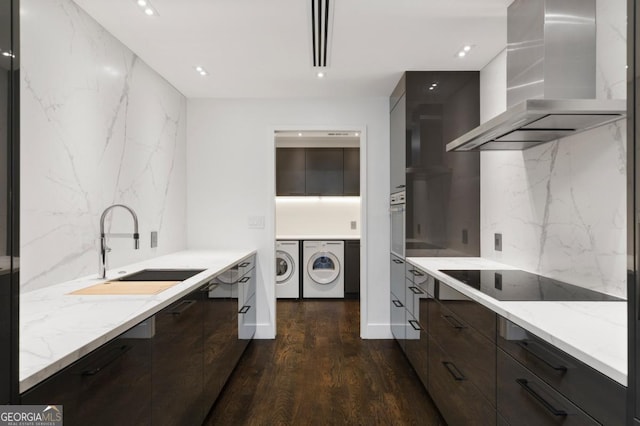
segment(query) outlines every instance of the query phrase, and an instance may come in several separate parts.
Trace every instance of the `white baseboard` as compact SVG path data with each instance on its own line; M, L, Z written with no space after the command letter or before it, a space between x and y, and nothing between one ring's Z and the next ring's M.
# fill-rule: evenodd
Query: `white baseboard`
M368 324L361 328L361 339L392 339L393 337L392 332L391 334L390 324L386 323L382 324Z
M275 333L272 324L265 323L263 324L257 324L256 327L256 332L254 338L257 339L274 339L275 337Z

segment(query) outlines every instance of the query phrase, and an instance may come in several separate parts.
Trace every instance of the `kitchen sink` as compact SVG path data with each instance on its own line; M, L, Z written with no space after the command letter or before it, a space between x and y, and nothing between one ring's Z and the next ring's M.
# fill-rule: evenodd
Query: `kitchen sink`
M117 281L183 281L205 270L206 269L146 269L117 279Z

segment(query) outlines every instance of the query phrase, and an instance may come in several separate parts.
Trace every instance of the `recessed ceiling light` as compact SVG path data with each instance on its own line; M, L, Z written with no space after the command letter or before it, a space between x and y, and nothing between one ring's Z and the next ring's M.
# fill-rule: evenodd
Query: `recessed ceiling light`
M301 137L302 135L302 133L298 133L298 136Z
M208 75L208 72L201 66L195 66L195 70L202 76L204 76Z
M324 78L325 75L324 72L321 71L316 74L319 79L320 77L320 79Z
M465 45L460 48L461 49L457 52L456 56L460 58L462 58L466 56L471 50L474 46L472 45Z
M359 132L356 132L355 135L357 138L359 136Z
M157 10L155 9L150 0L134 0L135 2L140 8L147 16L157 16L158 14Z

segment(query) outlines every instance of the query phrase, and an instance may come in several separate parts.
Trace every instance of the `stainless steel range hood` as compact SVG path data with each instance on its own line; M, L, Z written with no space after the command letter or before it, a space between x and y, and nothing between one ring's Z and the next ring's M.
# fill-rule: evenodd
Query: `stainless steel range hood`
M595 0L516 0L508 7L507 88L507 110L503 113L447 144L447 151L516 150L521 150L597 127L624 118L626 113L626 100L595 99L596 43Z

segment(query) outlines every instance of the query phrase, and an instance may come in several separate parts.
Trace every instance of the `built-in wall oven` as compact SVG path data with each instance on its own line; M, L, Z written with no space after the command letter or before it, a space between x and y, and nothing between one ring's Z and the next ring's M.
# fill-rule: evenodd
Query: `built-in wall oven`
M390 210L391 220L391 253L403 259L405 256L405 204L405 191L402 191L391 194Z

